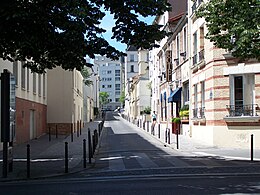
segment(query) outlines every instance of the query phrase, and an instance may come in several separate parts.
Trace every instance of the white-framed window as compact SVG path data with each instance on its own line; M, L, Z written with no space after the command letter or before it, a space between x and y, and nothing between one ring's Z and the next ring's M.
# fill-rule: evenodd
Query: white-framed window
M120 81L120 77L115 77L115 81Z
M15 79L15 85L18 86L18 63L19 62L15 61L13 63L13 72Z
M38 95L41 96L41 84L42 86L41 81L41 74L38 74Z
M131 65L130 68L130 72L134 72L134 65Z
M36 73L34 71L33 76L33 93L36 94Z
M135 58L134 54L130 54L130 62L134 62Z
M113 71L109 70L108 69L107 74L111 74L112 72Z

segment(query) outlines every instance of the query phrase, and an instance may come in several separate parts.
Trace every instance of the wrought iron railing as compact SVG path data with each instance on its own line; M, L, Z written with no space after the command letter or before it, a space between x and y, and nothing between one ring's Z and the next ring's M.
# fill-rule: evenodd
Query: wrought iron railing
M195 54L192 58L193 62L193 66L197 64L197 54Z
M193 118L205 118L205 107L200 107L202 108L194 108L193 111Z
M226 106L228 110L229 114L228 117L245 116L257 116L257 112L256 112L259 108L257 104L250 104L246 105L228 105Z
M204 49L203 49L199 52L198 56L199 54L199 62L202 62L200 61L204 60Z

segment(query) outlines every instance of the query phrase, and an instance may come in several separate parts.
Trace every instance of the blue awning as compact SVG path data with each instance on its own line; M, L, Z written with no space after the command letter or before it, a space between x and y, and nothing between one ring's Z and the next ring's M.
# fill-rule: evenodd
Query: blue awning
M168 103L173 102L180 102L181 100L181 94L182 88L180 88L182 87L178 88L173 91L171 91L171 93L169 97L168 98Z

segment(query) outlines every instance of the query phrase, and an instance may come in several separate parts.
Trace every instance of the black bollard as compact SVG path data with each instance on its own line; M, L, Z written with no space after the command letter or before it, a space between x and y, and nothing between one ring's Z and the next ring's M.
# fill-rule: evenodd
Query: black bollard
M56 124L56 138L58 138L58 129Z
M30 146L31 145L27 144L27 178L30 178Z
M160 140L160 124L158 124L158 137Z
M92 145L93 143L92 149L93 149L92 153L94 156L95 150L95 145L96 145L95 141L95 137L96 136L92 135ZM92 155L92 157L93 157L93 156Z
M165 134L165 143L167 143L167 129L166 127Z
M147 121L147 132L149 132L149 121Z
M73 124L71 124L71 142L73 142Z
M80 135L82 135L82 134L81 121L79 123Z
M51 128L49 126L49 141L51 141Z
M83 165L85 169L86 167L86 139L83 139Z
M177 149L179 149L179 139L178 135L179 133L178 129L176 129L176 141Z
M68 142L65 142L65 173L68 173Z
M90 129L88 129L88 144L89 158L89 164L91 164L92 152L91 144L91 140Z
M168 129L168 144L170 144L170 129Z
M253 154L254 156L253 152L254 154L253 150L254 152L253 143L253 134L251 134L251 160L253 163Z

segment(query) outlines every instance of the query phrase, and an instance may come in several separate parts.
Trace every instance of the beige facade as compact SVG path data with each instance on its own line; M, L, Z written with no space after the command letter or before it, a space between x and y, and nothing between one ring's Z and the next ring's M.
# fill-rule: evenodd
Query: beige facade
M190 102L192 109L191 124L190 128L192 137L212 145L224 147L230 147L249 148L251 133L257 140L260 136L259 115L258 111L259 99L258 88L260 85L259 81L260 63L255 60L249 60L241 63L227 52L221 49L214 47L212 43L204 37L207 32L207 28L203 18L196 18L195 11L200 5L201 1L188 1L189 9L190 48L191 79ZM255 147L260 149L260 144L256 142Z
M48 112L47 116L48 126L52 130L50 131L54 131L57 124L58 132L61 134L69 134L72 127L74 131L78 130L81 125L82 127L83 117L83 78L80 72L75 70L71 71L66 71L59 67L52 70L48 70Z
M13 141L18 144L22 143L41 136L46 133L47 115L47 74L41 74L33 73L27 68L23 67L23 62L17 61L12 63L1 59L0 62L0 72L2 73L5 68L13 75L15 85L15 89L14 93L12 93L10 101L15 102L15 125L12 133Z

